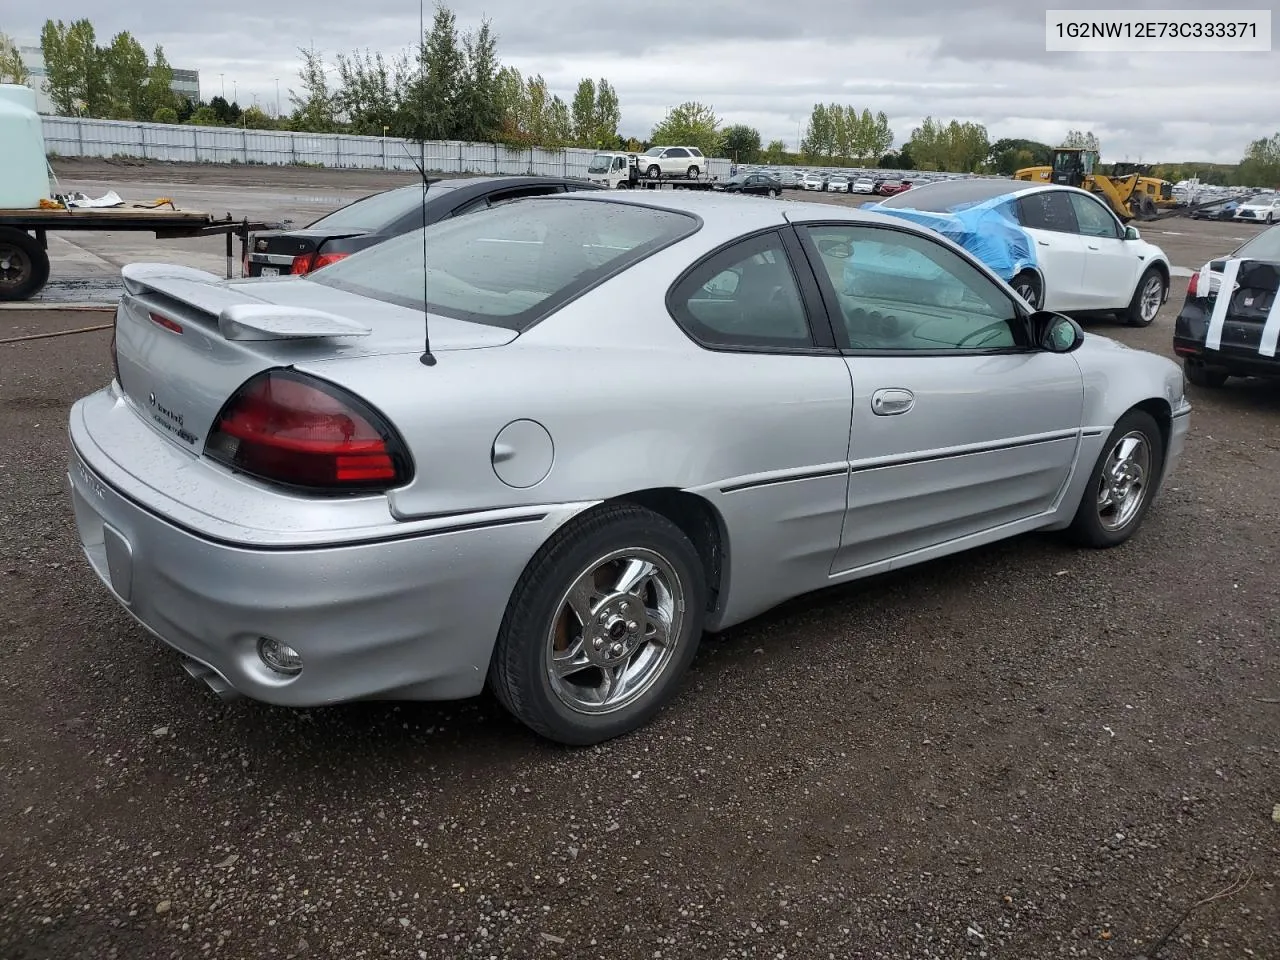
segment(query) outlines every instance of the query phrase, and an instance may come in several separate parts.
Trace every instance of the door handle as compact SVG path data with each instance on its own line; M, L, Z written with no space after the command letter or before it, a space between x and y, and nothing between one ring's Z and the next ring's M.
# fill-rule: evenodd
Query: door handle
M1088 245L1088 249L1096 251L1100 248L1099 247L1092 245Z
M1037 240L1038 245L1046 247L1050 246L1049 242L1042 240Z
M872 396L871 401L872 410L876 415L885 416L899 415L908 412L914 405L914 395L908 390L900 388L888 388L875 391Z

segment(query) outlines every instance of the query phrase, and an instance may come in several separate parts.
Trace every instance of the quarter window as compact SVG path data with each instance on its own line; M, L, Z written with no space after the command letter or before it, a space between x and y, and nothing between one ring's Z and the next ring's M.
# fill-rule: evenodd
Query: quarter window
M952 251L923 236L898 230L850 225L817 225L803 228L811 253L821 260L820 281L826 289L827 297L838 305L849 348L861 350L908 351L1007 350L1026 346L1027 334L1012 300L987 276Z
M1103 238L1119 239L1121 235L1117 227L1117 221L1099 202L1088 196L1072 192L1068 195L1078 223L1080 233L1087 236Z
M802 296L779 234L767 233L742 241L704 261L673 288L669 302L674 317L692 338L706 346L765 350L812 347L813 341Z

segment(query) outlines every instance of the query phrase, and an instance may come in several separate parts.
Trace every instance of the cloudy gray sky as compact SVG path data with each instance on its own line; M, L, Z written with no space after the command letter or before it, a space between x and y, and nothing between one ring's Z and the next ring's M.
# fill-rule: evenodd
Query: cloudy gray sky
M1056 143L1069 128L1092 129L1101 139L1103 160L1189 160L1237 162L1249 141L1275 133L1280 121L1274 95L1280 80L1280 53L1093 54L1045 53L1045 6L1018 0L889 0L810 0L793 4L770 0L650 0L622 3L580 0L457 0L450 4L464 30L489 17L498 33L501 59L527 73L542 73L554 91L568 98L580 76L607 77L618 90L623 108L622 133L644 137L670 106L689 99L711 103L726 123L747 123L793 147L814 103L836 101L887 113L900 143L925 115L983 122L993 139L1022 136ZM419 0L309 0L299 3L223 0L213 4L142 0L107 5L100 0L54 0L49 5L9 4L2 29L21 39L38 37L44 16L92 19L102 42L116 31L129 30L148 48L160 42L174 66L200 69L204 96L234 92L242 105L275 106L277 77L285 110L288 88L297 85L297 47L312 44L329 58L359 47L396 54L415 42ZM1095 9L1105 5L1056 2L1054 8ZM1151 9L1168 5L1128 0L1127 7Z

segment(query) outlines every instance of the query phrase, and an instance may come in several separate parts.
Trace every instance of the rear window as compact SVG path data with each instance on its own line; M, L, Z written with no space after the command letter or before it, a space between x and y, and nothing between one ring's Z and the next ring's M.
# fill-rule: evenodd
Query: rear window
M390 190L358 200L312 223L311 228L343 231L348 230L377 232L387 227L407 213L420 208L422 201L422 184L415 185ZM438 184L433 184L428 187L428 200L451 188Z
M1012 192L1026 185L998 179L994 180L979 180L923 182L907 193L883 201L882 206L889 208L907 208L930 212L950 212L956 207L980 203Z
M1257 235L1241 246L1233 253L1234 257L1241 258L1280 262L1280 226L1274 226Z
M700 222L690 215L625 203L563 197L521 200L427 226L397 237L319 270L309 278L314 282L378 300L461 319L520 330L601 279L696 231ZM424 305L424 251L427 301Z

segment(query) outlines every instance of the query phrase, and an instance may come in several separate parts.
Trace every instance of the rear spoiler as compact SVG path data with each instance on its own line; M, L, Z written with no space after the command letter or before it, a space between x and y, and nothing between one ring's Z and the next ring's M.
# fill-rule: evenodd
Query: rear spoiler
M273 304L252 295L244 288L231 288L220 278L209 272L181 265L150 263L137 263L124 266L121 272L125 291L134 296L154 292L215 318L219 331L226 340L255 341L369 336L372 332L372 327L338 315L310 308Z

